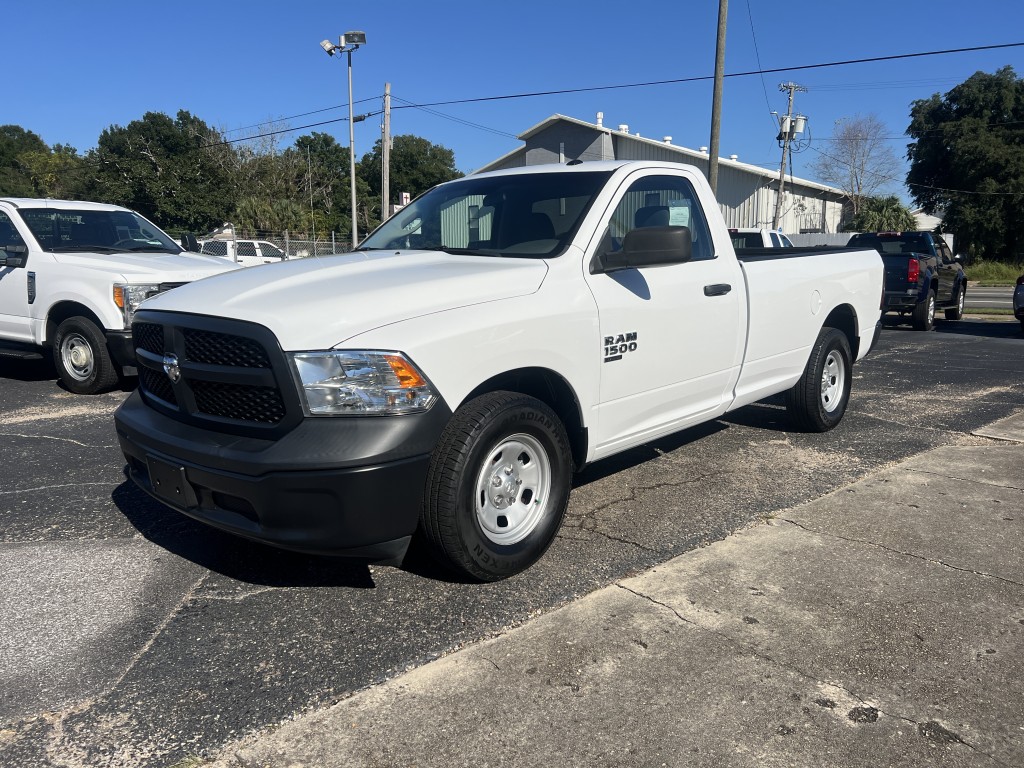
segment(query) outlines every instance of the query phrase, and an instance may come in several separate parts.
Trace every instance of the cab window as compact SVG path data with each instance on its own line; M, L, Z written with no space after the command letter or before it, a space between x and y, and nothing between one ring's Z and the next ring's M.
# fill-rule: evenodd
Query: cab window
M6 213L0 211L0 249L6 249L7 246L25 246L25 242Z
M709 229L695 190L687 179L675 176L646 176L633 183L626 192L613 212L599 250L604 253L621 249L622 240L629 231L642 227L663 226L689 227L691 233L693 248L692 261L714 259L715 255Z

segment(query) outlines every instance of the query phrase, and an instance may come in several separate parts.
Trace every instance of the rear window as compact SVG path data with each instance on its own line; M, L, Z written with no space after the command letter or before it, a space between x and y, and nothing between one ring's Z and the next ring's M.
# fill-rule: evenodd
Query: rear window
M745 233L737 232L730 232L730 238L734 248L758 248L763 247L763 244L760 232L749 232Z

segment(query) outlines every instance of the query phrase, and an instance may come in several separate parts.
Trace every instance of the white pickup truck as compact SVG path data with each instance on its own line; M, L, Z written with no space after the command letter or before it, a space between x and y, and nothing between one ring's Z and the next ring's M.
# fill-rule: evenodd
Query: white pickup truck
M734 248L740 249L749 248L794 247L792 241L785 235L779 232L765 228L729 228L729 234Z
M88 202L13 198L0 198L0 358L38 359L50 350L62 385L72 392L89 395L110 389L135 363L130 331L134 311L141 300L187 282L238 267L215 257L186 254L171 238L138 214L116 206Z
M477 580L496 580L524 570L539 558L554 538L566 510L574 469L781 392L798 427L822 432L838 425L848 404L854 362L866 356L878 334L883 273L875 250L787 249L738 258L705 177L691 166L650 162L602 162L536 167L475 175L432 188L369 235L356 253L284 263L213 278L152 299L136 314L134 328L141 387L116 412L116 428L130 478L157 500L220 529L282 547L397 562L417 531L442 561Z

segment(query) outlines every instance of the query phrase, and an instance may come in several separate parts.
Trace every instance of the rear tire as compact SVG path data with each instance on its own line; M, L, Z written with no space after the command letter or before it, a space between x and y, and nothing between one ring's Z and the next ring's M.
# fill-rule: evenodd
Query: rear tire
M957 321L961 320L963 316L965 301L966 286L961 286L958 293L957 304L954 308L945 309L945 320Z
M786 395L786 406L795 425L803 431L816 432L829 431L839 424L845 412L850 395L852 379L852 367L850 346L844 333L831 327L822 327L801 378Z
M83 317L73 317L63 321L58 327L53 342L53 357L60 381L70 391L77 394L97 394L111 389L119 380L118 372L110 357L104 335L92 321Z
M425 501L421 516L421 531L435 554L443 563L478 581L497 581L525 570L542 556L559 530L568 502L573 467L568 438L559 417L544 403L521 393L502 391L484 394L459 408L450 421L434 451L428 473Z
M928 293L925 299L916 306L913 313L913 329L919 331L928 331L932 330L934 326L935 305L936 299L934 289L929 289Z

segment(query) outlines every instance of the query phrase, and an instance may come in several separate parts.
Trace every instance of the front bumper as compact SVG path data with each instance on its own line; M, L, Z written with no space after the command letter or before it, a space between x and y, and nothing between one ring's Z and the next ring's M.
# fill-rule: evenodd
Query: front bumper
M431 452L451 414L442 402L426 413L396 417L308 418L279 440L240 437L184 425L147 407L136 391L114 414L118 438L127 462L126 474L142 489L161 502L193 518L230 533L291 550L389 561L401 557L417 525Z
M121 368L129 368L134 369L136 365L135 351L132 339L131 331L127 330L105 331L106 342L113 362Z

